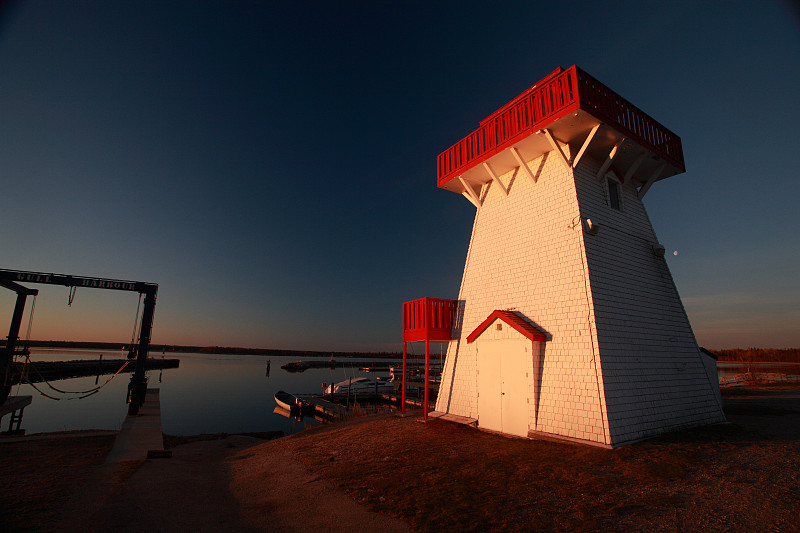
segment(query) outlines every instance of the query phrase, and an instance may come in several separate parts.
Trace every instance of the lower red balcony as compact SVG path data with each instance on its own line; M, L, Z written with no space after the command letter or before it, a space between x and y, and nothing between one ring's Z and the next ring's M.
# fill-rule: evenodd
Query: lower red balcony
M423 298L403 303L403 342L424 341L449 341L452 337L452 331L457 308L457 300L453 300L430 298Z

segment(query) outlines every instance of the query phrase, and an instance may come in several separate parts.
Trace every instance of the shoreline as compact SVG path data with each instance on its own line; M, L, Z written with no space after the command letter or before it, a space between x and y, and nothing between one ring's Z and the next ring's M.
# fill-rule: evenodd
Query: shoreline
M161 353L197 353L221 355L250 355L284 357L335 357L387 359L396 358L402 358L402 352L372 351L340 351L296 350L213 346L197 346L151 343L149 352L151 356ZM37 341L33 340L26 343L29 348L50 349L57 350L61 349L78 350L103 350L111 352L120 352L128 347L130 343L110 342L78 341Z

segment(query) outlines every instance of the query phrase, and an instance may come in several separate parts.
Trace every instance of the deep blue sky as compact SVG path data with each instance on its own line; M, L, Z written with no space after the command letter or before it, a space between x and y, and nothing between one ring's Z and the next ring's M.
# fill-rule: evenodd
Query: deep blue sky
M4 5L0 23L0 267L159 282L153 342L327 350L399 350L401 302L422 296L457 298L475 208L460 196L436 188L435 157L477 127L478 122L555 68L579 65L681 136L688 172L656 184L644 199L700 343L711 348L739 346L800 347L800 271L797 205L800 196L797 127L800 122L800 19L788 2L398 2L300 2L24 1ZM39 286L32 338L129 340L137 302L135 294L79 290L72 308L67 307L67 288ZM0 292L0 329L9 324L14 293Z

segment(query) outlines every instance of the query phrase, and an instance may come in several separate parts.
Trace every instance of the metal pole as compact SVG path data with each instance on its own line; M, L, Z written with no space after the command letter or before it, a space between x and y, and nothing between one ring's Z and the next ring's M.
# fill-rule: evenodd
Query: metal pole
M13 352L16 346L17 341L19 338L19 332L26 302L27 294L23 293L18 293L10 327L9 330L8 339L6 343L6 348L9 352Z
M128 413L130 415L137 415L140 406L144 403L147 387L147 381L145 375L154 313L154 309L156 301L156 291L150 291L145 294L144 308L142 316L139 345L137 355L137 360L134 374L131 379L131 394Z
M14 353L19 336L19 332L27 296L27 294L22 292L18 292L15 306L5 348L0 351L0 383L0 406L4 403L10 393L11 389L10 377Z
M402 385L401 386L402 389L401 394L401 413L405 414L406 406L406 375L407 377L406 361L407 357L406 352L406 343L403 339L403 367L401 381Z
M429 389L428 385L429 375L429 352L430 342L426 335L425 344L425 368L424 399L424 418L426 421L428 417L429 399Z

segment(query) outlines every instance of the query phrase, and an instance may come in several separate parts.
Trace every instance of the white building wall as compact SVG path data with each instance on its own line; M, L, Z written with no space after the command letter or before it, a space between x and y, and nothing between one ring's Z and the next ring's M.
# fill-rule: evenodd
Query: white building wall
M656 256L652 248L657 240L644 207L632 183L623 184L621 210L613 209L607 204L607 181L595 177L599 163L585 157L575 172L581 215L600 225L597 235L584 235L594 307L611 439L614 444L643 438L681 427L724 421L724 416L705 368L691 328L665 260Z
M477 419L477 359L474 345L467 344L466 337L496 309L515 310L549 336L546 342L533 344L531 367L533 375L528 396L530 430L614 445L643 438L679 428L723 421L721 403L714 391L713 377L706 370L684 309L664 259L656 256L652 246L658 241L633 183L622 184L622 210L610 208L605 180L594 177L600 164L586 155L576 170L569 170L552 151L527 165L538 170L536 184L518 169L500 177L509 190L508 197L494 184L484 191L482 207L477 211L459 296L460 306L454 337L449 345L436 410ZM598 234L585 233L583 221L588 218L600 226ZM502 338L512 332L485 332L489 338Z
M476 356L474 346L467 344L466 337L497 308L515 310L548 334L548 342L535 344L542 347L532 364L536 374L529 399L538 403L529 410L531 430L610 444L610 436L604 414L603 388L593 324L592 297L589 287L578 200L572 173L552 152L528 164L531 169L540 169L535 185L523 172L512 172L500 177L509 190L507 198L497 186L489 187L475 220L459 297L462 307L461 321L449 346L436 410L477 419Z

